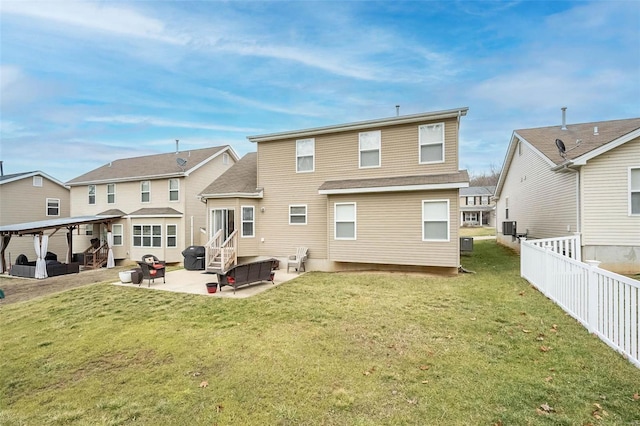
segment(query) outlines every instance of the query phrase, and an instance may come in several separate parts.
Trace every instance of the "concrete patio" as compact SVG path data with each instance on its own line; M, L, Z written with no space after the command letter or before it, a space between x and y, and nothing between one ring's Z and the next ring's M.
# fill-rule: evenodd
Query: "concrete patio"
M134 287L138 287L142 289L168 291L184 293L196 294L213 297L236 298L247 298L276 287L284 283L300 276L305 273L291 272L287 273L286 269L279 269L275 271L274 283L268 282L261 282L237 288L234 295L234 289L229 286L224 286L221 290L214 293L208 293L206 283L217 283L217 275L203 271L195 271L183 269L166 272L166 283L160 278L151 281L151 285L148 284L148 280L143 280L141 284L124 283L120 281L112 283L115 285Z

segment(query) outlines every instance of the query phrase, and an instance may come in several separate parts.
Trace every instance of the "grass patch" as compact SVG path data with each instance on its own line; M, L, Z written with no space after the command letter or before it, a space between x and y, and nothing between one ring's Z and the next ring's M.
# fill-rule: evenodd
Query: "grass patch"
M496 231L494 227L489 227L485 226L483 227L463 227L459 228L459 235L462 237L473 237L492 236L496 236Z
M463 266L478 273L447 277L397 273L308 273L295 280L250 299L222 299L101 284L87 286L34 301L4 306L0 310L2 341L0 349L0 423L4 425L43 424L142 424L370 425L391 424L622 424L640 421L640 402L632 397L640 391L640 371L594 337L519 277L517 256L491 241L478 241L471 256L463 258Z

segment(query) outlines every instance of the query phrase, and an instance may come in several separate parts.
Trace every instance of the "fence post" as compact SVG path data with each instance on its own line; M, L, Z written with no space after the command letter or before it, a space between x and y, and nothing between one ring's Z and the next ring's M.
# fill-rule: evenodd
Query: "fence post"
M596 331L598 327L598 278L596 271L601 262L596 260L586 260L586 262L589 266L587 285L588 308L587 317L588 329L591 334Z
M575 238L574 243L575 241L575 260L582 261L581 248L581 233L579 232L575 232L574 234Z

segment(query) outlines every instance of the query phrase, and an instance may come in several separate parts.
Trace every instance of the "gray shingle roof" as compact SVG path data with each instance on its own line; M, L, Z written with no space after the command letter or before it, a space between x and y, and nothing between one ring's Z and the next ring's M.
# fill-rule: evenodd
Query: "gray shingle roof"
M496 186L478 186L474 187L460 188L460 196L492 196L495 192Z
M432 175L427 175L407 176L363 179L326 181L320 186L319 191L354 190L362 190L376 188L409 187L427 185L452 184L467 183L469 179L466 169L455 173Z
M94 183L139 180L173 176L186 176L192 170L226 149L230 149L229 145L193 150L167 153L120 159L114 161L68 181L67 185L78 185ZM178 157L187 160L184 172L177 162Z
M565 145L567 152L567 159L574 159L617 139L635 130L640 128L640 118L627 119L575 124L567 124L567 130L562 130L560 125L548 127L516 130L515 133L523 138L556 164L562 164L565 160L560 155L555 143L556 138L561 139ZM594 129L597 125L599 134L594 135ZM581 144L576 147L576 143L578 139L582 140Z
M200 195L206 198L215 198L216 195L243 194L255 194L258 192L257 188L257 153L253 152L247 154L203 190Z
M182 215L182 213L172 208L166 207L159 207L157 208L142 208L133 212L129 213L130 216L159 216L178 215Z

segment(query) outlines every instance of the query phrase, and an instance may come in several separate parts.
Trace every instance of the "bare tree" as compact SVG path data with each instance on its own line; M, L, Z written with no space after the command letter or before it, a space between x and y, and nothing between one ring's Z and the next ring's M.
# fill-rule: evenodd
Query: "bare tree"
M470 172L470 181L469 186L474 187L479 187L496 186L500 175L500 171L495 164L491 163L489 167L489 171L478 174Z

